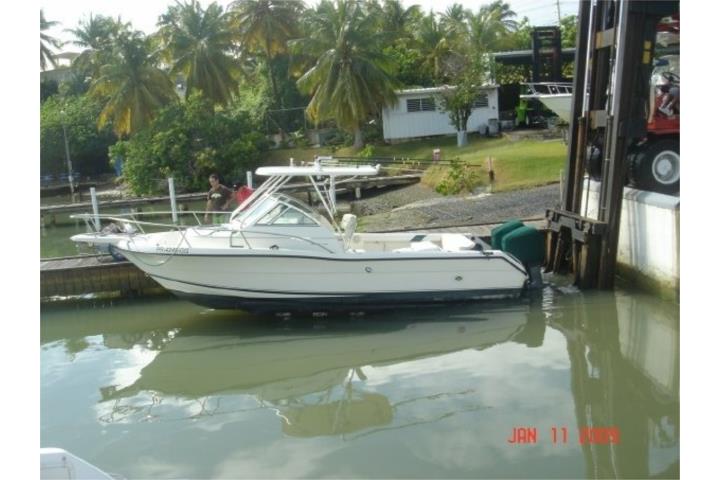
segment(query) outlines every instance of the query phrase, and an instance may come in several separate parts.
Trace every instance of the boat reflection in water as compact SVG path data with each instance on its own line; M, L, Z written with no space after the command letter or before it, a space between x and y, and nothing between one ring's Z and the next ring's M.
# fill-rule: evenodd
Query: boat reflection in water
M679 402L678 307L647 296L604 292L580 293L547 288L521 303L430 309L382 316L274 319L252 317L228 311L209 311L177 301L132 303L95 312L80 309L63 318L46 318L42 325L43 362L49 371L42 385L48 395L68 394L93 417L70 413L46 399L42 433L44 442L63 445L102 468L132 477L216 477L261 476L352 477L423 476L435 477L656 478L679 476ZM580 432L589 427L615 427L620 434L620 442L579 442ZM515 427L538 427L538 442L534 445L510 445L506 440ZM549 437L550 427L568 427L568 444L554 444ZM78 434L67 436L61 427L76 422ZM60 390L62 380L74 386Z
M167 342L160 342L162 348L149 364L142 369L136 381L122 388L109 386L102 389L102 402L113 402L117 411L125 410L121 399L134 397L143 392L153 392L155 404L159 397L203 398L231 394L251 394L262 407L275 409L285 434L300 437L346 434L392 424L395 409L400 408L383 394L363 390L362 384L369 380L363 369L433 357L466 349L483 350L504 342L513 341L538 345L542 343L544 324L539 316L531 325L528 319L530 309L526 304L494 310L430 309L431 313L410 315L381 323L366 318L283 322L277 320L272 331L254 324L229 326L224 321L215 332L206 325L184 329ZM444 320L435 320L440 312ZM121 418L116 413L109 418Z

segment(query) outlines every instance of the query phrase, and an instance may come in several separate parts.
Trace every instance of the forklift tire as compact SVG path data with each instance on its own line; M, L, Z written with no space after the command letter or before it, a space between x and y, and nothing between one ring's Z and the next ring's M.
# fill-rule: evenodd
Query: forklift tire
M590 146L587 148L586 159L586 169L591 179L598 181L600 181L602 177L602 152L598 147L594 146Z
M679 139L666 139L653 142L629 155L628 175L631 185L644 190L668 194L675 194L679 192L680 182L680 166Z

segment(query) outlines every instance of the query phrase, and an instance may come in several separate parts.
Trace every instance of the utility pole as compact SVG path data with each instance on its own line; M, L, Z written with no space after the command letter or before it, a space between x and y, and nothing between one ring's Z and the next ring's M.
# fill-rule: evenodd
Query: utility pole
M558 17L558 26L561 26L561 17L560 4L560 0L556 0L557 13Z
M69 149L69 145L67 135L65 118L65 111L61 109L61 122L63 130L64 143L65 149L66 159L68 170L68 178L69 182L72 201L75 201L74 179L73 178L72 166Z

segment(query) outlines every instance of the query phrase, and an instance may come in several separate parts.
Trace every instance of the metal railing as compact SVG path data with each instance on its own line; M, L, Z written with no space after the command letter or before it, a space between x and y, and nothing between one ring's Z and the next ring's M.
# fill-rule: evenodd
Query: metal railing
M211 214L218 214L230 216L231 212L186 211L177 213L180 215L191 216L196 221L196 225L189 226L183 223L166 223L138 220L135 216L170 216L172 212L145 212L108 215L99 215L100 220L118 226L118 230L103 232L102 230L98 231L94 228L95 214L79 214L71 215L71 218L84 220L89 231L94 231L99 235L126 234L129 242L134 243L134 237L138 235L144 235L148 233L144 227L155 227L180 232L180 238L177 247L169 248L172 256L183 243L189 248L194 248L186 235L187 231L191 229L201 238L206 238L221 232L231 232L228 236L228 247L233 248L244 248L243 246L233 245L234 234L240 235L249 250L258 250L258 248L253 248L252 243L245 233L250 233L296 240L310 244L332 254L337 252L309 238L305 237L262 230L247 232L241 229L229 227L225 224L207 224L200 221L200 215ZM137 231L130 229L129 225L137 227ZM202 233L205 229L209 233Z
M552 82L533 82L525 84L528 88L528 95L548 95L569 94L573 94L573 87L572 83Z

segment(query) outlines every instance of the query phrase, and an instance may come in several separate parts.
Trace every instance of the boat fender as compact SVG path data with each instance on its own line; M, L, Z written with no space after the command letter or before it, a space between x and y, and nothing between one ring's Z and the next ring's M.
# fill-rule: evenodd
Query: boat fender
M109 246L108 244L108 252L112 257L115 261L125 261L127 260L125 256L120 253L115 246L115 245L110 244Z

